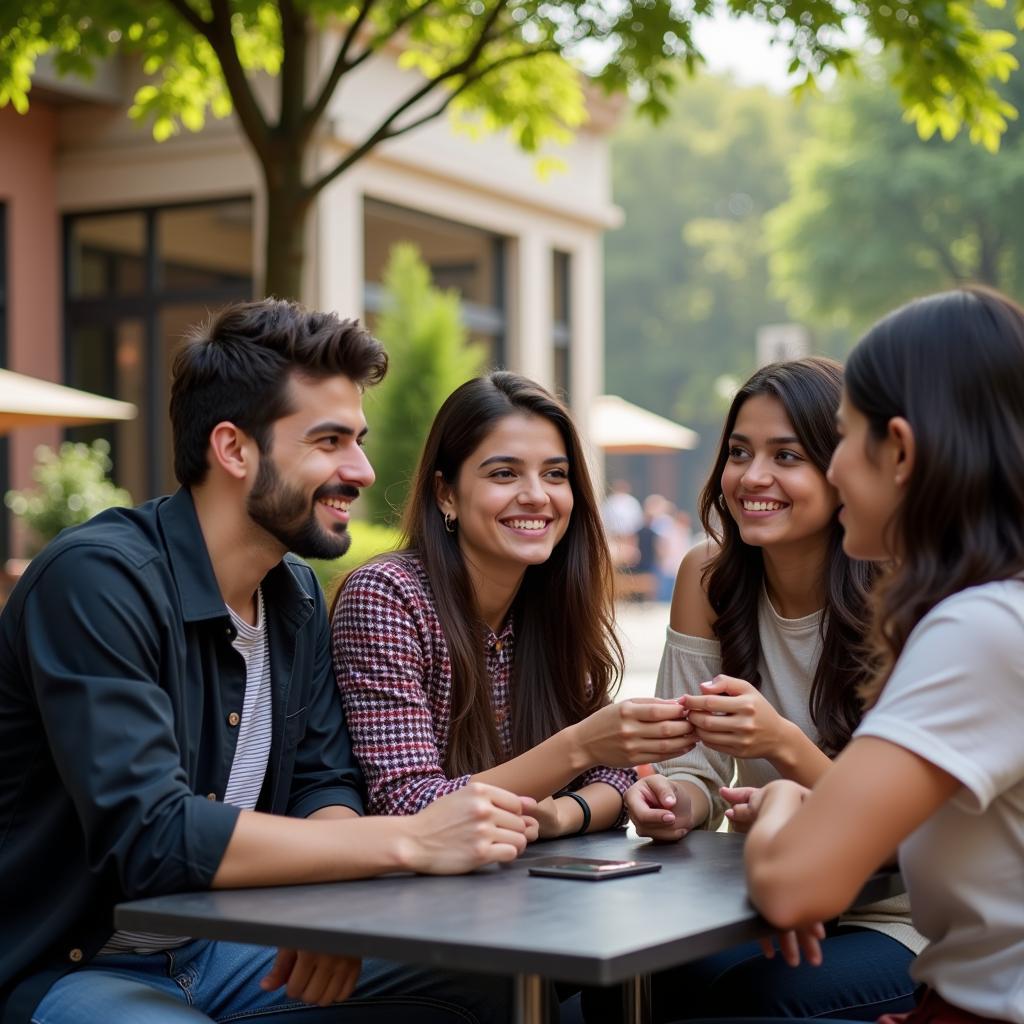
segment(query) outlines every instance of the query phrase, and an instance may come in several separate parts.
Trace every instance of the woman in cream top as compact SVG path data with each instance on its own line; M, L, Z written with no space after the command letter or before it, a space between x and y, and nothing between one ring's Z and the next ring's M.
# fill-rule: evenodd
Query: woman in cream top
M834 416L841 391L842 367L828 359L806 359L763 367L738 392L727 417L716 462L701 497L701 518L711 540L686 554L676 579L669 632L658 680L658 696L680 699L701 742L689 753L658 766L660 774L643 779L627 793L627 807L640 835L677 842L692 828L718 828L726 816L733 828L746 829L743 803L734 811L720 793L722 787L757 787L782 777L812 787L849 739L861 716L856 691L864 676L855 648L863 641L866 596L872 569L852 562L842 553L837 495L824 476L837 440ZM882 1013L906 1011L914 1004L909 965L924 943L910 924L908 903L903 899L872 907L829 926L824 966L789 966L780 958L767 958L754 943L655 976L655 1018L742 1016L840 1016L872 1020Z

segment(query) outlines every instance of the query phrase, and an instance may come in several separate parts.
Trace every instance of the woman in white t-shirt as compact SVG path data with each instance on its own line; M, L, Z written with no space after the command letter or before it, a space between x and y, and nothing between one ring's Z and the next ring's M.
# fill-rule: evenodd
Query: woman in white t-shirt
M871 594L874 671L863 692L870 708L847 748L810 791L788 780L732 795L738 814L752 821L745 852L751 900L781 930L786 959L820 959L820 923L846 909L868 876L898 853L917 928L931 941L911 970L922 987L909 1024L964 1024L969 1021L1024 1022L1024 609L1024 310L995 292L968 288L908 304L875 325L850 356L838 418L842 438L828 471L843 503L844 547L855 558L888 562L889 568Z

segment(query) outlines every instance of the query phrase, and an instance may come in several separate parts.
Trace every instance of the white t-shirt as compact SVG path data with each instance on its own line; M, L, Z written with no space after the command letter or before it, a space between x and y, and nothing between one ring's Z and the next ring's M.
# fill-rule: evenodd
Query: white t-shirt
M257 592L257 622L252 626L228 607L229 613L237 634L231 644L244 658L247 672L246 685L234 757L224 797L224 803L250 810L255 809L266 773L272 738L272 688L267 629L262 592L260 587Z
M914 629L876 706L867 715L854 735L882 738L916 754L954 776L963 787L900 846L900 864L911 899L915 927L931 941L915 962L912 976L936 990L949 1003L982 1016L1024 1024L1024 580L1007 580L967 589L938 604Z

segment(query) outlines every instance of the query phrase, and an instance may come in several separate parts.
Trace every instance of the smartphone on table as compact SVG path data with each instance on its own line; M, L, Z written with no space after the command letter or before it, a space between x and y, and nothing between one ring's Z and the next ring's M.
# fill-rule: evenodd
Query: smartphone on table
M629 860L617 860L564 856L553 856L533 859L529 861L528 871L529 875L596 881L661 871L661 864L656 862Z

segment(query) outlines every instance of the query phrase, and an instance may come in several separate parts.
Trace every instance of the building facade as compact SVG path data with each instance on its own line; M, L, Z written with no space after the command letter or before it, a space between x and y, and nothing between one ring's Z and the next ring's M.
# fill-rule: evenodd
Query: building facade
M174 487L166 416L170 363L186 329L226 301L253 296L261 276L264 205L258 168L231 117L159 144L126 114L136 84L130 66L111 64L91 83L67 82L40 68L27 115L0 109L0 366L136 403L141 413L135 422L66 431L68 437L105 435L112 443L116 479L139 501ZM303 298L307 304L371 320L381 306L381 275L394 242L416 242L437 284L459 290L470 335L488 346L493 364L516 370L562 391L583 412L602 388L602 233L620 220L612 199L607 138L617 111L604 100L594 99L588 125L561 154L565 170L541 178L531 159L499 135L472 139L441 119L375 150L324 190L310 219ZM358 142L414 81L387 53L361 67L329 109L314 159L325 169ZM57 429L17 430L0 456L3 487L28 485L35 445L60 441Z

